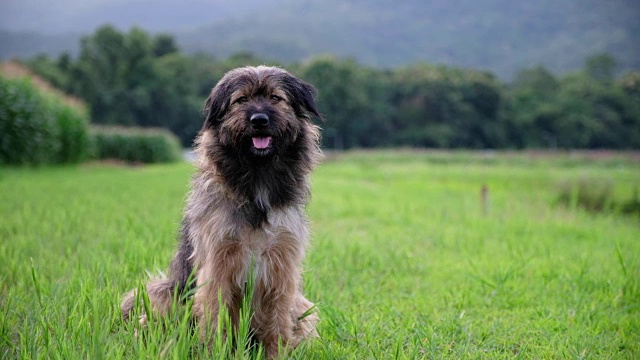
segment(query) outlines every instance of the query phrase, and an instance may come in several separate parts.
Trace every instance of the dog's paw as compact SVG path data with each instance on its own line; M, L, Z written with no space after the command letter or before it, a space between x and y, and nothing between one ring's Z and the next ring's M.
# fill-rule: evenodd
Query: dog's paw
M139 316L139 324L141 327L145 327L148 323L148 319L146 315L147 314L144 314Z
M319 318L316 306L299 293L296 299L292 311L292 315L294 319L293 338L292 345L297 346L302 341L309 338L318 338L319 335L316 329Z

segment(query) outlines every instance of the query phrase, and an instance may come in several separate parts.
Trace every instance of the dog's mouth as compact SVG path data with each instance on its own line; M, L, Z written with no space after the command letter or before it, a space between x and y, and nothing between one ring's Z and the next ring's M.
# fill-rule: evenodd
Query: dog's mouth
M269 148L271 144L272 137L271 136L268 136L264 137L252 137L252 140L254 148L260 150L264 150Z
M260 156L267 156L273 153L273 140L271 136L254 136L251 138L252 142L251 152L255 155Z

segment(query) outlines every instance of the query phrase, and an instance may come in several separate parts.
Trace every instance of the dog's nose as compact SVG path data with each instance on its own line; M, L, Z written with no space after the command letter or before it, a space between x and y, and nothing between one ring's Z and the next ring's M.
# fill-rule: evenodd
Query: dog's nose
M269 122L269 118L267 114L263 113L256 113L251 116L250 121L253 127L260 128L266 127L267 126Z

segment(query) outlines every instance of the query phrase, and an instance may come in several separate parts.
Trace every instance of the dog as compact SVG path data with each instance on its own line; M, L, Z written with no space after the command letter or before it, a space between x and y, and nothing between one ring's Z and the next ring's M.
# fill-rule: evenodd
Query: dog
M201 329L216 327L219 311L219 297L228 309L232 322L236 327L248 277L253 273L251 332L262 343L268 358L278 357L278 343L288 349L296 348L302 340L318 336L316 329L318 318L314 305L302 295L301 268L309 240L308 221L305 214L305 207L310 197L310 174L323 156L319 146L320 128L312 123L313 115L321 119L315 101L316 91L314 87L279 67L258 66L237 68L226 73L213 89L204 106L205 122L195 142L196 165L179 232L179 246L171 262L166 278L152 280L145 286L154 314L164 315L171 309L175 295L193 291L193 315ZM128 320L135 305L137 293L134 289L125 296L121 306L123 317Z

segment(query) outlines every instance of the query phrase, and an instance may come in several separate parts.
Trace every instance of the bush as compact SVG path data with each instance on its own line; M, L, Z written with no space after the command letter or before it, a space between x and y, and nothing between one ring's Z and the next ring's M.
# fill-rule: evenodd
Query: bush
M622 213L630 215L635 215L640 217L640 197L639 193L638 188L635 188L631 198L628 200L622 203L621 209L620 209Z
M176 136L167 130L152 128L152 129L116 127L94 127L92 131L92 136L95 158L100 159L114 159L126 161L132 163L149 163L170 162L179 161L182 157L182 153L179 141Z
M613 198L613 184L611 180L605 179L582 178L576 181L564 181L559 186L559 191L558 202L563 205L571 207L580 207L591 212L601 212L610 210L615 206L615 202Z
M28 78L16 79L7 79L0 76L0 164L17 165L35 165L51 163L68 163L79 162L88 156L88 122L84 111L65 104L61 98L53 94L47 94L36 88Z
M613 192L613 182L609 179L582 178L577 180L566 180L560 183L558 187L559 191L557 202L562 205L572 208L579 207L592 213L615 212L627 215L640 217L640 195L637 187L628 200L615 200Z

